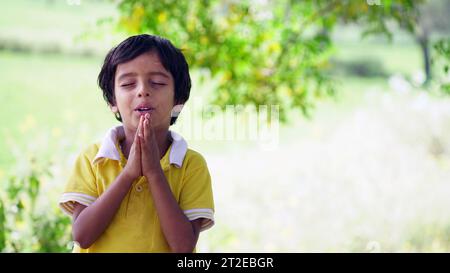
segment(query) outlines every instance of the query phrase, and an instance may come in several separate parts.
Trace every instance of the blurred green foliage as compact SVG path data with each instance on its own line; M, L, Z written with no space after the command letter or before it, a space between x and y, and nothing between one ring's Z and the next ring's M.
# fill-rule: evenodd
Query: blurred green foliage
M325 71L329 64L330 50L332 46L331 33L337 24L355 22L364 28L364 34L382 33L391 36L387 23L394 20L412 32L415 28L415 16L422 1L402 0L383 1L383 5L370 5L365 1L340 0L300 1L287 0L279 1L226 1L222 0L208 1L201 0L187 1L177 1L169 0L154 2L139 0L123 0L118 3L121 14L118 24L130 34L151 33L166 37L182 48L192 68L208 70L213 77L219 77L220 83L213 99L216 104L223 106L229 104L280 105L280 118L285 121L287 109L300 108L306 116L313 103L313 99L334 94L333 81Z
M68 252L71 248L70 218L66 216L55 206L48 206L48 201L51 200L43 190L43 181L52 177L52 174L48 171L48 167L38 163L36 160L31 160L28 165L27 169L22 171L20 175L12 174L5 177L2 182L2 190L0 193L0 252Z
M409 237L405 243L407 251L416 252L450 252L450 225L447 223L441 223L437 222L435 223L423 224L419 224L414 227L409 233Z
M442 69L443 75L447 75L448 78L450 78L450 72L449 74L450 68L450 39L446 38L448 39L440 39L434 46L436 57L442 64L443 62ZM442 90L448 94L450 94L450 79L446 79L448 80L442 82L441 85Z

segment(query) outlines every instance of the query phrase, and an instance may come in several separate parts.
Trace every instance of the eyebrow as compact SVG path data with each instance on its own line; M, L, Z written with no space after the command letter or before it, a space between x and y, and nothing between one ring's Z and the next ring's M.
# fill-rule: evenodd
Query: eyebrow
M170 77L165 73L158 71L155 71L147 73L147 75L158 75L164 77L168 79L170 79ZM138 75L136 74L138 73L131 72L123 74L118 77L118 81L120 81L122 79L126 77L134 76Z

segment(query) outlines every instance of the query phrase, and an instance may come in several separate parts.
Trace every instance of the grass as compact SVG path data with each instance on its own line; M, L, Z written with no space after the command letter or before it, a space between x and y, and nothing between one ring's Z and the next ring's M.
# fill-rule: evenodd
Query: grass
M360 60L368 59L376 61L377 60L383 60L382 64L387 73L392 74L401 74L411 76L415 73L422 71L422 62L420 49L416 44L398 45L388 43L384 44L375 44L368 42L362 42L360 43L348 43L342 44L335 54L338 59L353 60L359 59Z
M81 5L71 5L65 0L19 0L15 1L2 1L2 15L0 18L0 37L23 40L36 43L43 43L49 42L58 44L63 43L69 43L73 41L73 37L82 34L90 27L95 25L97 19L107 16L114 16L116 13L115 7L106 1L80 1Z
M334 51L334 58L347 61L359 60L372 61L379 61L388 74L402 74L408 77L414 76L414 74L423 70L423 62L420 47L408 33L400 30L396 30L391 42L385 36L370 36L362 39L361 30L358 26L350 25L351 26L338 27L333 36L336 42L337 46Z
M0 111L2 117L2 129L0 133L3 140L10 138L19 140L38 130L52 132L56 135L77 131L80 127L97 128L103 129L112 123L113 121L104 102L100 91L96 85L96 75L101 63L99 59L94 59L67 57L56 55L15 54L7 52L0 52L0 68L3 72L1 76L0 91L0 99L6 103ZM0 163L3 167L12 161L8 153L1 152L0 157ZM0 145L2 151L7 151L8 142L2 141Z
M110 1L105 0L85 1L81 0L79 5L71 5L77 1L55 0L20 0L12 2L7 0L2 5L2 16L0 20L0 48L19 52L55 53L56 52L75 55L98 56L103 57L111 47L113 43L117 43L125 38L125 34L116 32L114 25L107 23L109 19L116 19L118 15L116 8Z

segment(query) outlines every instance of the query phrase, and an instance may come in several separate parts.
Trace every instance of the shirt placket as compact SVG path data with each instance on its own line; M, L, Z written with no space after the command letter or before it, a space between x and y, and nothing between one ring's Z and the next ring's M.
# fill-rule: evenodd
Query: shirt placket
M136 180L133 183L129 192L128 197L125 215L127 218L129 215L128 210L129 212L130 207L135 207L134 205L130 206L130 204L132 204L136 202L139 202L139 199L141 199L141 195L144 194L145 184L146 180L145 177L141 177Z

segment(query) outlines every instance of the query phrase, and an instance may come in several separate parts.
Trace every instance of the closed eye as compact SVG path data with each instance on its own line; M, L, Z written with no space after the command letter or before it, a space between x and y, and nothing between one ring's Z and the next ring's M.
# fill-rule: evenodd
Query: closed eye
M163 86L167 84L164 83L156 82L151 82L151 84Z
M128 87L134 85L134 83L126 83L119 86L123 87Z

